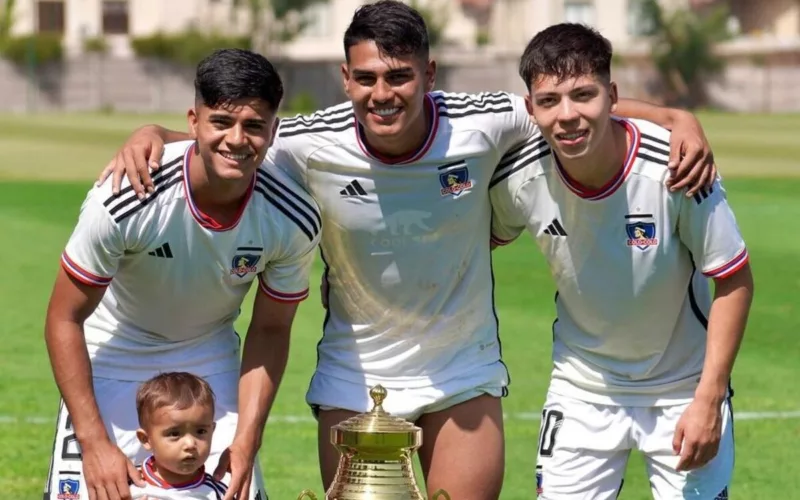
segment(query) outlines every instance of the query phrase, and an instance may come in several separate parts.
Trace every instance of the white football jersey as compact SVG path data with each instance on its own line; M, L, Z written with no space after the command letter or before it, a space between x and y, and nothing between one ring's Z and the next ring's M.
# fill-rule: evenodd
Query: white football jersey
M153 468L153 458L151 455L143 464L140 469L146 485L142 488L131 483L130 487L132 500L222 500L228 487L223 483L216 480L202 468L198 473L196 478L183 484L175 485L168 484L158 477Z
M483 366L496 365L504 386L508 375L500 360L498 324L493 301L493 282L489 243L491 210L487 188L497 162L514 145L534 135L536 128L529 119L522 98L499 92L473 95L436 92L426 95L426 106L433 120L430 133L421 149L405 157L389 159L369 148L349 102L310 115L283 120L269 157L307 187L321 207L325 229L320 243L329 286L328 311L318 349L318 372L356 383L381 384L393 388L427 387L457 377Z
M118 196L111 194L111 181L90 191L81 208L79 220L62 256L62 266L72 277L88 285L108 287L98 307L83 325L94 376L127 380L145 380L164 368L189 370L201 377L238 368L239 339L233 327L244 298L257 275L261 290L275 300L299 301L308 295L308 278L321 228L321 219L314 199L282 171L265 163L259 169L237 221L225 228L197 208L188 185L188 163L194 142L187 141L166 145L161 168L153 177L156 191L140 201L127 183Z
M490 191L494 210L492 231L495 243L507 243L527 229L545 255L557 286L556 303L557 319L553 327L554 368L550 391L594 403L633 406L673 404L692 399L700 375L705 355L707 321L711 300L708 278L725 278L742 268L749 259L746 247L719 180L708 190L687 198L683 192L671 193L664 184L668 178L669 132L653 123L637 120L619 120L627 129L632 145L621 173L601 189L591 190L580 186L563 171L542 136L511 152L498 166Z

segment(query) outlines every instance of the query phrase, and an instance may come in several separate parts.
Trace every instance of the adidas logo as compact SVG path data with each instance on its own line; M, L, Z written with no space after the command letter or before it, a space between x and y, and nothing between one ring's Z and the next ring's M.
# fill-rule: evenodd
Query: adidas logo
M340 191L340 195L344 197L353 196L365 196L367 193L357 180L353 180L345 188Z
M170 259L174 257L173 256L169 243L164 243L163 245L153 251L147 253L149 254L147 255Z
M544 233L553 236L568 236L565 230L557 218L551 222L551 223L544 231Z

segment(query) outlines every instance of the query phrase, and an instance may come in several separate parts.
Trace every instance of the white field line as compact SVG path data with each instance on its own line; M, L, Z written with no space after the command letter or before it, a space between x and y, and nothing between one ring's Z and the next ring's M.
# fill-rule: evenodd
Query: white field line
M796 411L737 411L734 407L734 421L755 420L753 421L774 420L800 419L800 410ZM39 425L55 425L55 415L49 417L41 416L26 416L0 415L0 425L26 424ZM269 423L276 424L311 424L317 421L309 413L308 415L273 415L269 417ZM536 412L505 413L505 420L528 421L539 421L542 415Z

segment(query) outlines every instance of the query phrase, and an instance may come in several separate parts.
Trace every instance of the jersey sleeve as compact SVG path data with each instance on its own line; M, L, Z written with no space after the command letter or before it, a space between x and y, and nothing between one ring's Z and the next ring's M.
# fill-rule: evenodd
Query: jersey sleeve
M491 240L495 245L502 246L513 242L526 229L527 221L524 211L518 202L517 190L509 182L507 178L502 180L490 189L490 197L492 209L491 230Z
M724 189L718 179L709 190L702 189L689 199L682 192L675 195L682 197L678 229L681 240L691 252L696 267L708 278L721 279L731 276L744 266L749 260L748 252L734 215L727 201Z
M541 171L539 161L550 153L550 149L541 134L536 134L515 146L503 156L496 167L489 185L490 198L492 207L492 229L491 240L496 245L505 245L513 241L525 230L533 201L522 196L523 187L533 180Z
M322 222L319 208L313 198L289 179L280 175L274 170L267 175L274 196L270 198L270 203L278 212L277 222L280 226L281 240L281 249L259 275L259 285L261 290L275 300L285 302L297 302L307 298L309 291L309 274L321 236Z
M104 287L110 284L117 271L119 263L125 251L125 242L120 228L98 198L98 191L91 191L82 205L78 221L62 255L61 260L62 265L66 272L79 281L87 285L99 287Z
M268 263L264 270L259 276L259 289L275 300L282 302L298 302L307 298L309 293L309 275L315 256L315 250L318 246L320 237L319 232L311 241L303 233L295 232L289 242L285 255Z
M281 169L297 183L303 186L307 186L307 154L309 149L313 147L310 141L314 134L288 135L286 133L285 128L294 126L293 122L299 119L287 119L280 122L273 144L269 148L266 157L266 162Z
M539 129L528 113L525 104L524 98L514 94L509 94L512 111L501 115L501 123L498 130L497 145L499 152L504 155L514 148L535 136L539 135Z

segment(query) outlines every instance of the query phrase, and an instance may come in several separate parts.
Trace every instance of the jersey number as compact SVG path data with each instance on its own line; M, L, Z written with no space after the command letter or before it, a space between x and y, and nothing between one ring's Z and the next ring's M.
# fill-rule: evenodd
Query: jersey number
M79 451L77 453L70 451L70 445L74 443L74 448L79 450L79 448L75 434L73 431L72 419L68 414L65 425L65 430L70 433L64 437L62 444L62 449L61 456L62 460L81 460L81 455Z
M557 434L563 422L564 416L562 412L557 410L544 410L542 413L542 420L539 437L539 456L544 457L551 457L553 453Z

